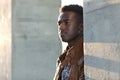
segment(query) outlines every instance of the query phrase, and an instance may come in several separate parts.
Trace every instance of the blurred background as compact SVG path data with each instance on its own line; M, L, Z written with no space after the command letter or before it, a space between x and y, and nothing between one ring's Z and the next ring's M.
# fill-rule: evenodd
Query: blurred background
M58 36L57 25L57 20L59 13L59 9L61 5L61 4L60 0L18 0L12 0L12 80L52 80L56 69L56 61L61 52L61 43Z

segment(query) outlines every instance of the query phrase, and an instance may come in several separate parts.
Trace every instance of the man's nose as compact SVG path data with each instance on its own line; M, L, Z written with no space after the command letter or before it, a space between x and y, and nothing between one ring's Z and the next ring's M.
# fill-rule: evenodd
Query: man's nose
M64 30L66 27L65 23L62 22L59 26L60 31L61 30Z

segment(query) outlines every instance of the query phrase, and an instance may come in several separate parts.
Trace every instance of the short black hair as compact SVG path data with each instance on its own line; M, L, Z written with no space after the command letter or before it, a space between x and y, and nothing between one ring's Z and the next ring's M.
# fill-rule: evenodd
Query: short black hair
M67 5L61 8L60 11L60 12L64 12L71 11L76 13L80 16L81 16L83 20L83 7L78 5L72 5L74 4L70 5Z

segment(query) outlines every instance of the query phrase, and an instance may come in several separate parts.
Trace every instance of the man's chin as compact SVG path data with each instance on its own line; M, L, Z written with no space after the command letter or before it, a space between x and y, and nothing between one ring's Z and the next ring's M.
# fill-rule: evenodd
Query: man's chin
M67 41L69 40L65 39L62 38L63 43L64 42L69 42Z

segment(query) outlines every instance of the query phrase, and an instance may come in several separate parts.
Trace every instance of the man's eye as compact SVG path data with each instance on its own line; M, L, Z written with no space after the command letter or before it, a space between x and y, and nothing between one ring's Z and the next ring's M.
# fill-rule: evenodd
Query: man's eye
M66 25L70 23L68 20L64 20L62 21L58 21L58 25L61 25L63 23Z
M68 21L64 21L65 25L66 24L70 23Z

